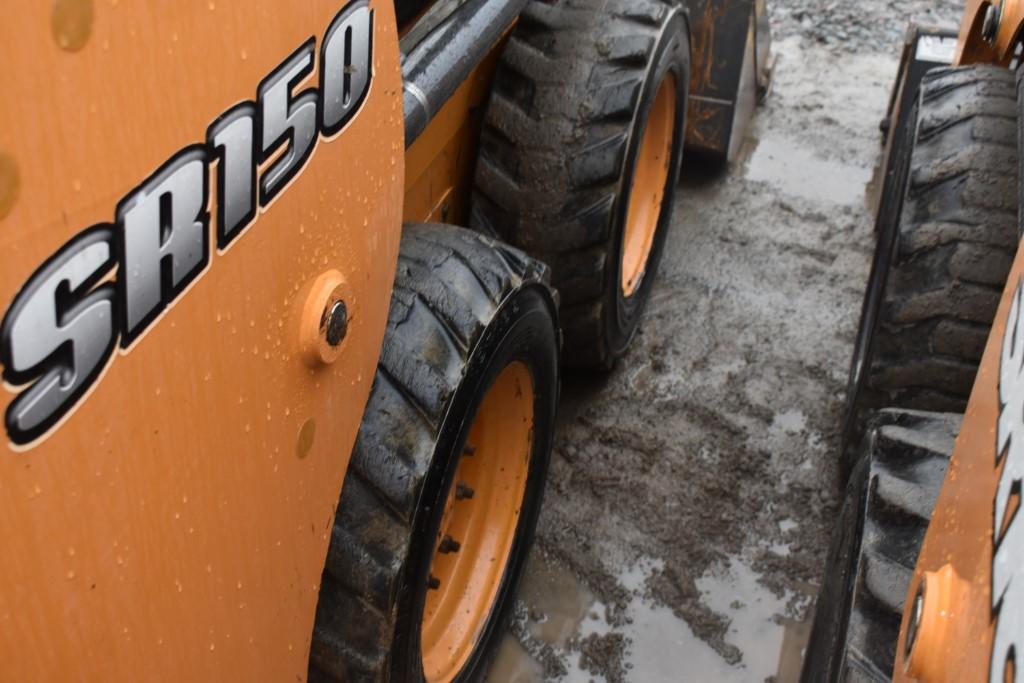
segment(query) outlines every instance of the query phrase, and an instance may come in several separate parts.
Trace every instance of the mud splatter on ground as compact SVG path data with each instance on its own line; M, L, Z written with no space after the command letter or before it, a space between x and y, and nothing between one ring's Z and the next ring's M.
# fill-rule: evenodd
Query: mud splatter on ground
M566 380L550 477L536 545L511 631L492 671L491 681L795 681L837 502L834 462L846 373L872 246L874 173L880 149L878 127L895 73L905 19L921 2L894 9L886 2L847 3L790 0L772 3L778 61L772 98L759 110L742 159L724 174L709 176L693 166L687 170L660 276L633 351L607 378L570 377ZM956 23L961 9L957 3L938 2L923 19ZM842 12L862 15L851 27Z
M775 33L780 38L796 36L809 43L819 44L841 53L869 51L892 55L894 47L900 44L910 21L924 25L943 25L958 26L964 3L946 0L906 0L897 3L880 0L863 0L856 2L845 0L766 0Z

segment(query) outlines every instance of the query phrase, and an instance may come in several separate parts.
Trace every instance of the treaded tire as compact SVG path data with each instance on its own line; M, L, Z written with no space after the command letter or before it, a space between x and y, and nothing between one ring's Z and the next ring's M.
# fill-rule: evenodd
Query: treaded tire
M496 598L473 653L456 680L472 679L485 669L509 612L533 536L541 502L551 446L558 387L558 320L545 266L482 235L448 225L405 226L383 349L338 506L321 586L310 656L310 681L421 681L424 677L419 635L430 568L444 506L476 409L499 371L518 360L529 368L534 384L534 416L529 471L511 551Z
M669 226L681 162L690 75L689 31L684 10L673 0L532 0L524 9L503 50L484 118L471 203L471 227L517 246L552 267L553 284L560 293L567 365L608 368L624 353L635 332L654 279ZM656 230L640 282L628 297L620 285L624 227L641 137L664 74L672 72L676 85L674 133L667 179Z
M875 681L887 683L891 680L905 597L963 417L957 414L899 410L885 410L874 414L861 448L861 458L853 471L831 544L801 678L802 683L836 683L842 681Z
M916 114L893 153L907 155L883 188L876 253L866 292L850 372L843 428L842 474L849 475L862 431L864 414L884 406L964 412L1018 240L1017 197L1017 100L1014 74L1005 68L984 65L934 69L923 78Z
M397 24L401 27L416 17L427 4L427 0L395 0L394 4Z

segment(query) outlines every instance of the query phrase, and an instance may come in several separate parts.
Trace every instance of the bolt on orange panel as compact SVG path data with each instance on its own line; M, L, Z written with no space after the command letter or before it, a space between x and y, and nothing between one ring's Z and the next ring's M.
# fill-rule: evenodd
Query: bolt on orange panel
M303 680L319 583L338 496L380 350L397 255L403 195L404 153L399 57L392 3L382 0L318 3L239 2L132 3L115 0L60 0L12 5L1 26L0 191L0 352L5 438L0 450L0 536L5 540L0 589L0 678L7 680Z

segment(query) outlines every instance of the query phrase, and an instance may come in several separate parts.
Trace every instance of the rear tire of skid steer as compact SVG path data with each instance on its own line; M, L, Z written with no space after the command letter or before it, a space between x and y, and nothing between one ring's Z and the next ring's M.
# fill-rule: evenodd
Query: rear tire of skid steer
M895 410L885 410L874 414L860 450L860 458L853 470L832 539L801 677L801 683L886 682L891 681L905 597L962 420L958 414Z
M626 350L635 333L653 283L669 227L681 165L690 76L689 32L683 10L671 0L534 0L525 7L502 53L483 123L471 208L471 226L507 241L550 265L554 286L561 294L566 364L609 369Z
M933 70L923 78L918 104L893 147L897 158L893 175L886 179L878 219L878 239L850 369L842 430L841 477L844 482L853 467L866 413L884 406L962 412L966 404L1018 241L1017 200L1017 99L1014 73L1000 67L981 65Z
M532 540L541 503L551 446L558 387L558 322L546 268L525 255L478 234L448 226L428 225L405 227L383 351L338 506L319 597L310 660L310 681L466 681L481 677L502 634Z
M414 18L420 13L427 4L427 0L395 0L395 12L397 24L401 27Z

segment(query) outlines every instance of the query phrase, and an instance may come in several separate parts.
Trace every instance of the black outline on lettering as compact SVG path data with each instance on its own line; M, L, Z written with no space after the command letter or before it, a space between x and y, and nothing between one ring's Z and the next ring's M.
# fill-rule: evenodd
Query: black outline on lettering
M294 89L312 73L316 65L317 56L315 36L311 36L285 59L269 74L260 81L257 90L257 115L255 121L254 148L254 158L257 164L264 164L286 142L288 147L294 147L294 126L288 126L287 130L277 137L266 150L262 149L264 118L263 113L265 92L271 83L277 83L275 76L293 59L304 52L308 52L310 56L309 64L288 81L289 108L311 98L315 106L313 135L306 151L286 170L274 191L266 191L263 186L263 178L284 160L280 158L261 172L258 191L260 207L267 207L276 197L304 167L316 147L320 105L320 94L316 86L310 87L294 95Z
M1003 352L1008 336L1011 350L1018 335L1024 334L1024 290L1024 280L1018 279L1007 315L997 366L996 401L997 409L994 442L995 461L993 467L1001 472L996 481L992 503L991 560L988 568L989 606L989 618L993 628L993 636L989 650L987 680L992 680L997 635L999 631L1004 605L1005 592L997 597L995 590L995 567L998 554L1012 527L1021 511L1020 506L1008 517L1003 520L1005 532L996 526L999 511L998 489L1008 465L1009 454L1013 447L1013 439L1020 434L1011 434L1005 449L1000 450L998 425L1009 403L1002 403L1001 392L1003 387L1002 373L1005 363ZM1021 480L1011 483L1009 495L1003 508L1007 510L1015 496L1020 497L1022 488ZM1023 370L1018 366L1015 376L1018 382L1022 380ZM1011 320L1009 316L1017 305L1016 319ZM1015 663L1017 658L1015 649L1010 649L1004 656L1012 652ZM1003 660L1003 675L1009 656ZM1006 587L1007 591L1013 580L1012 576Z
M326 47L342 22L351 14L363 7L369 7L369 0L355 0L343 8L333 19L323 37L320 48L320 63L319 86L321 99L317 117L320 134L324 137L332 137L340 132L345 126L360 110L368 95L373 77L373 53L374 23L375 13L374 9L369 9L368 63L367 67L369 71L366 81L366 85L349 110L339 122L329 127L324 122L325 103L326 57Z
M27 370L16 372L11 368L10 328L34 293L33 285L41 277L48 276L56 261L69 252L74 252L97 241L109 241L111 253L107 261L74 291L59 293L60 302L54 302L59 320L75 315L85 303L93 303L96 297L108 297L112 305L112 332L104 353L105 360L86 375L79 388L50 416L34 429L24 432L13 426L8 417L24 395L24 389L17 394L8 407L5 423L10 440L18 446L30 443L44 434L76 407L108 365L119 341L122 349L129 349L210 264L210 179L212 162L219 162L217 195L216 242L218 250L226 248L256 220L260 210L270 204L306 165L317 145L318 137L330 138L336 135L358 114L369 94L374 76L373 63L375 10L370 9L368 45L369 71L365 88L343 119L328 129L323 122L324 48L346 17L360 8L369 6L369 0L354 0L339 11L328 26L318 50L316 36L311 36L258 83L257 101L247 100L227 109L207 127L205 142L188 145L173 155L156 170L122 197L115 207L115 222L94 224L71 238L37 268L16 295L0 323L0 362L3 366L2 379L12 385L18 386L37 380L62 360L66 361L73 348L73 341L65 341L43 360ZM160 302L132 331L127 330L127 307L123 216L130 198L188 157L193 157L203 163L202 186L202 209L198 219L204 226L203 257L177 287L173 286L166 257L160 261ZM294 146L294 129L292 125L264 151L262 147L263 121L261 105L266 87L286 64L304 51L311 55L310 64L288 83L289 107L311 98L316 108L312 141L304 155L296 160L282 177L276 191L264 194L261 179L269 169L257 170L285 144ZM253 164L249 171L251 182L251 208L243 221L228 234L224 221L224 149L212 141L221 128L244 114L253 118ZM294 89L316 69L318 58L321 69L317 84L295 94ZM113 282L98 285L114 268L119 268ZM62 302L68 309L61 312Z
M191 282L199 276L210 262L209 215L209 188L210 160L206 144L190 144L176 153L141 183L124 196L116 208L116 253L120 271L116 279L118 313L121 330L121 348L127 348L148 329L151 325ZM195 267L185 275L179 285L174 286L167 255L160 260L160 301L138 324L135 330L129 330L127 308L127 279L123 216L132 197L151 184L157 184L178 165L199 160L203 164L201 212L197 218L202 223L204 235L202 257Z
M20 315L24 307L34 296L36 289L34 285L38 280L49 278L65 254L77 252L98 242L107 242L111 248L108 259L77 288L62 294L59 298L75 301L62 312L56 300L58 325L70 317L75 317L83 306L92 304L98 298L108 298L111 303L111 334L103 354L103 360L87 373L77 389L50 415L32 430L21 430L13 422L12 415L27 391L23 390L11 401L5 414L5 426L10 440L17 445L27 444L45 433L76 405L83 394L89 390L106 365L117 344L120 327L117 294L113 283L96 286L117 265L116 230L112 224L100 223L87 228L73 237L52 255L36 270L19 291L0 324L0 360L3 364L3 380L14 385L21 385L43 377L56 366L74 366L69 360L73 353L73 340L66 340L44 359L27 370L19 372L12 369L11 327Z
M217 248L223 250L252 224L258 213L257 178L257 163L255 143L257 130L257 111L255 101L247 100L232 107L224 112L208 126L206 135L209 159L218 163L218 175L216 191L217 205L215 229ZM225 221L225 198L226 184L225 180L226 156L224 145L214 143L217 135L236 120L247 115L252 119L252 136L253 144L251 162L248 172L250 181L249 208L241 221L229 231Z

